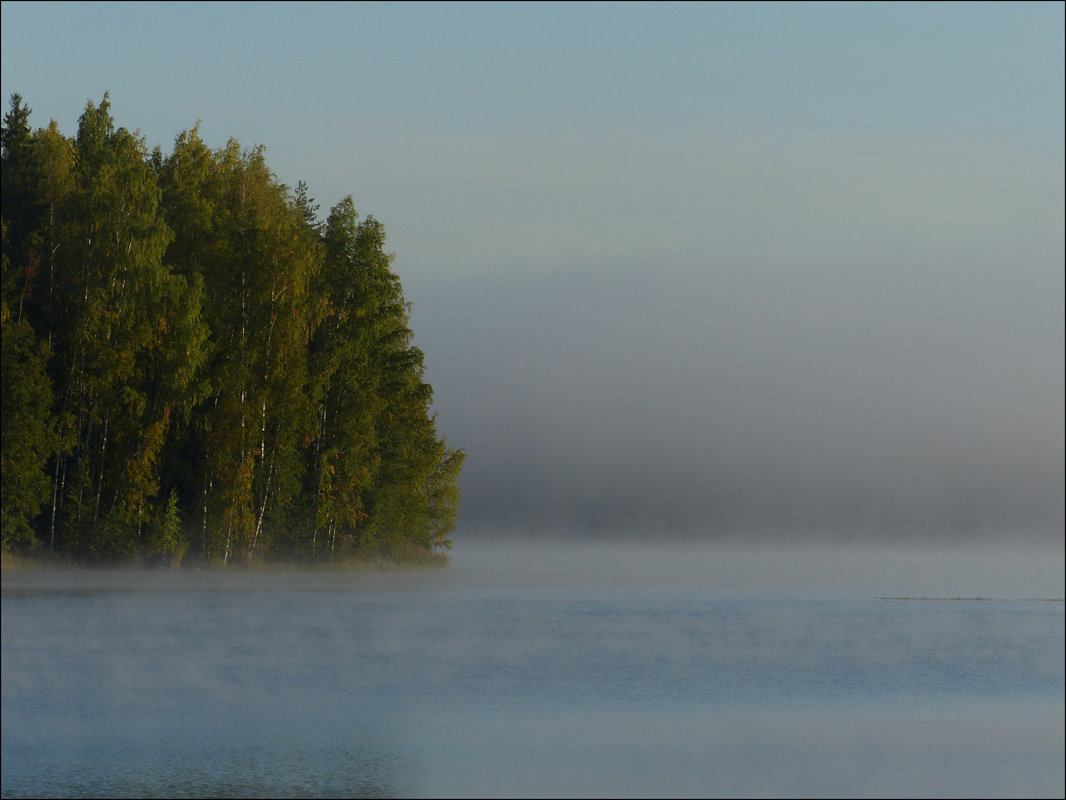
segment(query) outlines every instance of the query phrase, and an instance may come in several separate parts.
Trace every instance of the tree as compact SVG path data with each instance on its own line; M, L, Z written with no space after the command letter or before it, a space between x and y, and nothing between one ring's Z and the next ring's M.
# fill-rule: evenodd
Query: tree
M138 558L176 565L190 549L197 557L224 562L285 558L422 557L447 549L458 503L457 476L464 457L437 436L421 351L414 347L400 281L386 252L384 227L372 217L360 221L350 196L334 207L324 224L303 180L291 191L267 167L262 146L246 150L234 139L215 151L205 145L196 127L179 135L169 156L156 147L150 155L140 135L115 126L107 94L99 104L87 103L74 138L63 136L55 122L31 132L28 107L14 94L3 128L3 275L0 320L3 326L3 439L2 546L6 552L42 544L80 560Z
M202 359L203 328L199 322L199 287L169 272L162 257L172 236L162 216L158 183L148 164L143 140L113 123L107 94L99 105L88 104L80 120L76 140L77 156L72 189L63 206L58 235L55 303L62 312L63 325L55 325L55 374L64 409L74 418L75 447L63 467L65 488L61 512L70 550L81 557L129 556L138 552L156 511L154 501L159 491L159 459L175 405L180 405Z
M3 267L3 305L0 314L17 322L23 318L23 307L27 297L31 292L39 261L38 245L41 207L37 194L37 165L34 155L33 137L28 123L31 109L23 103L21 96L16 93L10 97L10 111L5 115L0 140L0 175L0 207L5 225L4 238L4 253L7 257Z
M412 345L412 333L408 326L409 310L398 278L391 268L393 256L385 251L385 228L371 216L360 222L350 195L332 209L324 231L326 252L321 285L329 311L312 346L316 355L319 428L314 469L320 514L315 529L324 531L330 552L342 547L395 555L442 550L450 546L447 535L454 527L458 494L454 482L463 459L461 451L448 450L437 434L429 409L433 389L423 382L423 353Z
M51 484L45 471L48 460L59 455L63 447L62 426L53 409L54 389L46 370L51 347L35 331L28 308L34 298L34 285L39 265L46 204L39 191L44 182L38 148L29 127L30 110L15 93L0 135L0 170L2 174L2 269L2 293L0 297L0 387L3 420L0 450L0 540L5 551L30 550L38 543L31 525L48 499Z
M306 192L302 202L290 201L287 187L279 183L266 166L261 146L244 152L234 139L217 152L207 150L195 129L178 137L173 155L161 163L161 179L177 238L168 254L179 271L201 277L212 304L207 317L211 333L206 375L211 391L200 411L201 423L191 453L200 466L198 479L202 495L200 547L204 555L223 559L252 558L270 547L279 547L289 532L269 529L292 521L288 514L298 502L303 486L304 448L314 423L306 392L307 343L314 320L308 288L318 259L317 238L308 221Z
M60 449L61 440L54 415L52 385L45 370L49 348L39 343L28 321L13 319L6 304L0 319L0 393L3 424L0 428L0 476L0 539L5 552L33 549L36 543L31 523L48 500L51 484L45 471L48 459ZM6 252L3 257L5 268L8 260Z

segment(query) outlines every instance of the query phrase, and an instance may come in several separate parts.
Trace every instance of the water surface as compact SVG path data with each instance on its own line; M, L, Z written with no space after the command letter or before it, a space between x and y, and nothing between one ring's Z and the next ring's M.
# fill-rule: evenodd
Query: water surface
M20 572L3 574L2 789L3 797L94 797L791 796L1062 796L1064 787L1064 626L1061 558L1024 559L1003 554L777 553L676 548L567 549L509 544L458 549L451 568L427 573Z

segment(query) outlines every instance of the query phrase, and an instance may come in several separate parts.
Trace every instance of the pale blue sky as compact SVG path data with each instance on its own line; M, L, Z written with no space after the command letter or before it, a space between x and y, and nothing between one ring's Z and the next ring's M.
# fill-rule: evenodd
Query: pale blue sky
M443 431L469 454L463 487L468 518L483 521L555 507L564 522L616 525L619 515L684 526L721 512L718 527L811 518L815 527L850 526L859 506L866 525L931 526L951 517L1002 479L1004 496L984 517L994 525L1016 512L1060 525L1063 515L1064 6L1060 3L428 3L33 3L2 3L2 92L22 94L39 126L54 118L71 134L84 105L110 91L116 121L168 150L176 134L199 121L208 144L264 144L270 166L286 184L306 180L324 212L346 194L385 224L433 383Z
M405 272L461 273L565 265L565 255L519 254L550 234L583 260L635 251L642 256L715 245L703 211L713 210L720 227L740 216L746 225L779 229L781 208L795 192L819 197L805 215L845 213L864 229L882 224L886 205L904 208L914 173L939 172L921 180L926 203L1000 190L1063 159L1063 10L1061 4L775 4L128 3L3 3L3 96L20 91L42 125L53 117L72 132L85 103L110 91L117 123L141 130L150 145L170 146L175 135L200 119L208 143L265 144L272 167L287 184L304 178L325 209L351 192L360 210L378 215L394 235ZM871 207L857 210L848 188L840 181L871 186ZM975 210L963 205L953 213L969 218Z

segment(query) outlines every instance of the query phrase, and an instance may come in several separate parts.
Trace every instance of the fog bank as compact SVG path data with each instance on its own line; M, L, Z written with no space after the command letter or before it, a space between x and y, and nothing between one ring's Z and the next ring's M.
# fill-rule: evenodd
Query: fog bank
M718 538L767 534L786 537L925 541L929 539L1058 541L1064 524L1063 274L1051 253L1006 271L996 257L970 253L965 268L952 268L926 255L901 251L827 262L727 267L718 264L559 269L549 275L462 281L420 287L413 293L415 337L427 352L427 374L436 391L438 422L452 445L466 449L461 510L464 527L502 526L637 533L642 530Z

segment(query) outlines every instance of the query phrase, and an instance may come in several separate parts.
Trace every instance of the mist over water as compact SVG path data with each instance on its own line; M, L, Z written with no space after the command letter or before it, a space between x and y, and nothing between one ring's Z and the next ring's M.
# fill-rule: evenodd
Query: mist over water
M480 538L457 544L447 579L463 585L554 587L595 587L617 589L693 589L711 591L783 592L816 590L855 592L871 596L896 595L1015 598L1061 598L1066 596L1066 559L1062 545L1051 548L993 544L961 545L836 544L824 545L767 541L757 544L698 542L663 537L653 541L605 536L582 539L573 533L534 538L498 531L494 539L483 530Z
M955 253L966 271L939 262L937 254L893 246L877 252L733 263L719 258L648 266L623 262L561 266L549 273L415 285L411 292L415 337L425 349L442 431L469 455L461 477L463 520L473 526L609 531L646 536L660 529L697 538L725 540L754 532L781 539L925 543L932 540L1054 543L1066 522L1063 280L1055 247L1005 273L1001 254Z
M500 537L495 541L459 541L449 568L427 572L296 572L44 571L3 573L3 610L3 797L170 796L445 797L1060 796L1064 787L1064 564L1061 554L980 549L768 548L610 542L578 544Z

